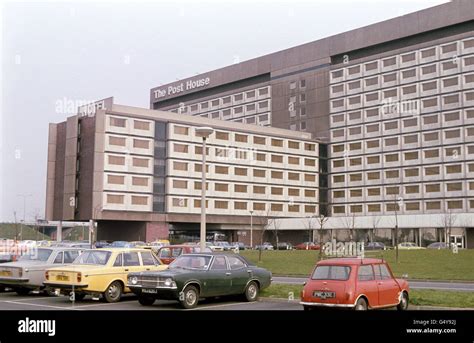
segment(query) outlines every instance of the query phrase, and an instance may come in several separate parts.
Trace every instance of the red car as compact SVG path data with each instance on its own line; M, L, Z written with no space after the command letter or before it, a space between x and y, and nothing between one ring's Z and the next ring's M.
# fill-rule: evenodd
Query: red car
M318 250L320 249L320 245L312 242L303 242L305 243L301 243L295 246L294 245L294 249L299 250Z
M160 259L163 264L169 264L175 260L179 255L200 252L199 246L195 245L170 245L166 246L160 248L157 253L158 258ZM206 248L204 252L211 252L210 248Z
M301 293L301 305L307 310L316 307L334 307L351 308L357 310L362 310L392 307L396 307L400 310L408 309L409 291L409 286L407 281L403 279L396 279L393 275L390 268L386 262L380 259L367 258L335 258L321 261L317 264Z

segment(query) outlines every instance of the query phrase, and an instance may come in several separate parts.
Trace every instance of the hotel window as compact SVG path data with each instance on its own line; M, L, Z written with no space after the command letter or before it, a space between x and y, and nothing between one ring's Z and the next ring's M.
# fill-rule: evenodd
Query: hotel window
M220 105L220 100L218 99L213 100L211 101L211 105L212 107L216 107Z
M474 182L469 182L469 190L474 190Z
M404 144L409 144L418 143L418 134L413 134L415 135L410 135L402 137L404 138Z
M349 120L356 120L361 119L362 115L361 111L354 111L356 112L352 112L348 113Z
M372 148L376 148L380 147L380 140L377 139L375 140L366 141L366 146L368 149Z
M183 180L173 180L173 188L178 189L187 189L188 187L187 181Z
M126 144L126 138L123 137L109 136L109 143L110 145L121 146L125 146Z
M391 58L387 58L382 61L383 63L383 67L388 67L396 64L396 57L389 57Z
M126 119L122 118L110 117L110 122L109 120L110 126L119 127L125 128L126 126Z
M224 201L216 200L215 203L215 208L218 209L228 209L228 201Z
M132 185L134 186L147 187L148 185L149 178L143 177L137 177L133 176L132 179Z
M367 157L367 164L376 164L380 163L380 156L369 156L371 157Z
M350 192L350 197L362 197L362 189L351 189Z
M271 187L271 194L274 195L283 195L283 188L281 187Z
M405 186L405 193L408 194L415 194L419 193L419 185L411 185L409 186Z
M368 172L367 175L367 180L379 180L380 178L380 172Z
M456 77L447 78L442 80L443 84L443 88L446 88L454 86L459 85L459 80L458 76L454 76Z
M383 77L383 82L386 83L393 82L397 80L397 73L393 73L389 74L384 74Z
M343 144L339 144L337 145L333 145L332 148L333 153L337 153L342 152L344 151L345 145Z
M380 188L368 188L367 191L367 195L370 196L380 196L381 194Z
M201 200L198 199L194 199L194 208L201 208ZM206 200L206 208L210 207L209 206L209 202L210 201Z
M256 156L257 161L261 161L265 162L266 161L266 157L265 153L257 153Z
M300 124L300 129L301 131L305 131L307 127L306 125L306 121L301 121Z
M132 160L132 164L134 167L138 167L147 168L149 167L149 160L147 159L133 157Z
M316 160L314 159L305 158L304 161L304 165L307 166L315 167L316 165Z
M343 175L337 175L333 176L333 182L336 183L344 182L345 180L345 176Z
M316 175L314 174L305 174L304 179L304 181L309 182L315 182L316 180Z
M417 118L413 118L415 119L411 119L403 120L403 127L408 128L406 127L410 127L417 126L418 125L418 121Z
M227 176L228 172L228 167L222 166L215 166L215 173L218 174L226 174Z
M357 182L362 181L362 173L359 173L355 174L350 174L350 182Z
M266 207L266 204L264 203L253 203L253 210L256 211L265 211Z
M421 68L421 71L422 75L433 74L431 73L436 73L437 69L437 65L436 64L432 64Z
M125 157L121 156L118 156L108 155L108 163L112 165L125 165Z
M316 196L316 192L315 190L305 189L304 194L305 197L315 198Z
M266 194L266 187L262 186L253 186L253 193L256 194Z
M146 140L137 139L133 139L133 147L136 148L145 149L149 149L149 145L150 141Z
M433 81L422 83L422 91L428 91L437 89L438 85L437 80Z
M440 184L426 184L425 186L425 190L427 193L440 192Z
M366 128L366 132L369 133L375 132L379 131L379 124L374 124L370 125L367 125Z
M240 142L247 143L248 139L248 136L247 135L239 134L235 134L235 140L236 142Z
M198 145L196 145L194 151L195 149L195 155L202 155L202 146ZM206 148L206 156L209 156L209 148Z
M291 149L300 149L300 143L295 141L288 141L288 147Z
M247 193L247 185L235 184L234 187L234 192L241 193Z
M300 82L300 88L305 88L306 86L306 80L305 79L301 79Z
M271 178L274 179L283 179L283 172L277 171L271 171Z
M445 113L443 114L445 123L446 122L451 121L455 121L460 119L460 112L458 111L454 111L456 112L451 112Z
M339 160L333 160L333 168L337 168L344 167L345 163L343 159Z
M338 93L343 92L344 88L344 85L342 84L338 85L336 85L332 87L332 92L334 93Z
M435 141L439 139L439 132L432 132L430 133L426 133L423 135L424 139L425 142L430 141Z
M194 190L201 190L202 188L202 182L200 181L195 181L194 184ZM209 190L209 184L210 183L206 182L206 190Z
M386 187L386 195L397 195L401 192L400 191L398 186L392 186L390 187Z
M234 174L240 176L247 176L248 172L247 174L247 168L243 168L235 167L234 170Z
M399 170L387 170L389 171L385 171L385 177L388 179L395 178L399 178L400 175Z
M131 204L134 205L148 205L148 197L144 196L138 196L132 195L131 198Z
M283 210L283 205L281 204L272 203L271 206L271 211L278 212L282 212Z
M461 133L460 129L457 129L453 130L445 131L445 138L448 139L459 138Z
M299 95L299 101L301 102L305 102L306 100L306 95L307 94L303 93Z
M247 202L241 202L235 201L234 204L234 209L237 210L247 210Z
M215 183L215 191L224 192L228 192L228 184L222 183Z
M297 157L293 157L289 156L288 159L288 163L294 165L299 165L300 163L300 159Z
M216 131L215 137L220 140L224 140L228 141L229 139L229 134L228 132Z
M336 214L345 214L345 206L334 206L333 208L333 212Z
M150 122L135 120L134 121L134 129L141 130L150 130Z
M417 86L416 85L412 85L412 86L403 87L402 90L403 95L411 94L416 93L417 89Z
M357 135L361 134L362 130L360 126L358 127L354 127L349 129L349 134L352 135Z
M399 203L387 203L386 206L386 211L388 212L399 211L400 209L399 205L397 204Z
M405 177L418 177L419 175L419 169L417 168L411 168L409 169L405 169L404 171Z
M360 65L356 65L358 66L354 66L347 69L348 70L348 74L351 75L352 75L356 74L360 72Z
M283 163L283 156L281 155L276 155L272 154L271 157L271 161L274 163Z
M299 212L300 210L300 205L288 205L288 212Z
M448 192L453 191L462 191L463 187L461 182L457 182L459 183L448 183L446 184L446 188Z
M246 105L246 111L248 112L255 111L256 107L257 106L253 103L254 104L250 104Z
M201 110L207 110L209 107L209 103L207 102L203 102L200 104Z
M337 191L333 191L333 198L345 198L345 191L343 190L339 190Z
M316 206L312 205L305 205L304 207L305 209L305 213L315 213L316 211Z
M438 158L439 156L439 149L432 149L428 150L424 150L424 157L425 159L432 158Z
M395 87L395 89L392 89L383 91L383 98L385 99L390 98L394 98L398 96L398 91Z
M241 106L237 106L239 107L234 107L233 110L234 114L242 114L243 112L243 107Z
M304 147L305 151L315 151L316 145L311 143L304 143Z
M459 103L459 94L455 94L455 95L444 96L443 99L443 104L446 104L444 105Z
M123 204L124 202L124 195L108 194L107 195L107 203L112 204Z
M461 201L449 201L447 202L448 206L447 205L448 209L462 209L463 207L463 202Z
M437 124L438 122L438 116L436 113L435 115L425 116L423 116L423 121L424 125Z
M421 57L424 58L432 57L436 55L436 47L434 47L432 48L426 49L422 51L421 52Z
M426 176L439 175L440 173L439 165L434 167L425 167L424 171L425 175Z
M404 79L413 78L411 77L416 77L416 70L415 68L413 69L402 71L402 78Z
M439 201L429 201L431 202L426 202L426 209L429 210L440 210L441 208L441 202Z
M453 61L446 61L448 62L443 62L442 65L442 70L445 71L453 69L456 69L458 64Z
M333 123L342 122L344 121L344 114L336 114L338 115L333 115L332 118Z
M283 140L277 139L273 139L272 137L271 141L271 145L275 147L283 147Z
M224 109L222 112L223 117L226 118L230 116L231 116L231 110L229 109Z
M378 76L376 76L374 77L365 79L365 86L368 87L372 86L377 85L379 81Z
M194 163L194 171L197 172L201 173L202 171L202 164L200 164L196 163L195 165ZM210 173L209 172L210 165L208 163L206 166L206 173Z
M222 99L222 103L225 104L230 104L231 100L231 97L229 96L224 97Z
M173 151L177 153L188 153L188 145L176 143L174 143L173 146Z
M269 102L267 101L261 101L263 102L259 102L258 105L259 109L264 109L268 108L269 104Z
M179 126L175 125L174 128L174 134L183 135L189 135L189 128L187 127Z
M211 113L211 118L214 119L220 119L220 112L218 111L214 112Z
M108 175L107 178L107 182L110 184L114 184L123 185L125 182L125 178L124 176L114 175Z
M385 155L385 162L395 162L399 161L399 154L397 153L393 154L389 154Z
M243 94L241 93L239 94L235 94L234 97L234 101L238 102L243 100Z
M350 208L350 212L353 213L361 213L362 211L362 205L351 205Z
M398 129L398 121L391 121L393 122L388 122L384 123L384 126L385 130L389 130Z
M254 169L253 172L253 176L256 177L265 178L266 176L266 170L262 169Z
M393 138L388 138L384 140L384 145L387 146L391 146L398 145L398 137L391 137Z
M344 135L345 130L343 129L339 129L337 130L333 130L332 133L332 137L335 138L339 137L343 137Z
M462 165L449 165L451 166L446 166L446 173L449 174L461 173L462 171Z
M418 156L418 152L417 151L415 152L410 152L404 153L404 160L406 161L411 160L415 160L419 158Z
M264 137L254 136L253 138L253 142L254 144L265 145L266 143L266 138Z
M381 210L381 205L379 204L369 204L368 207L368 212L380 212Z
M406 210L409 211L415 211L420 210L420 203L418 202L409 202L411 203L406 203Z
M288 173L288 179L294 181L299 181L300 179L300 175L299 173L289 172Z

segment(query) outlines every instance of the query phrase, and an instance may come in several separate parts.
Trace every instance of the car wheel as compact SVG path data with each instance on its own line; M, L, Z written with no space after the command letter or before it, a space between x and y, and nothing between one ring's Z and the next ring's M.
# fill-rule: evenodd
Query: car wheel
M81 301L85 298L86 294L84 293L75 293L74 297L75 299L75 301Z
M155 302L155 298L147 296L140 296L138 300L139 303L144 306L151 306Z
M29 294L30 293L30 289L26 288L19 288L15 289L15 291L18 295L23 296L25 296Z
M244 293L246 301L251 302L257 301L259 293L259 289L258 285L255 281L251 281L247 286Z
M122 290L122 285L119 281L115 281L111 283L103 294L106 302L111 303L118 302L120 299L122 295L123 289Z
M403 292L401 296L401 298L399 304L397 305L397 309L401 311L406 310L408 309L409 303L408 294L405 292Z
M357 311L366 311L368 309L368 305L366 300L363 298L359 298L356 304L354 309Z
M181 295L180 293L180 303L183 308L188 309L194 308L197 306L199 298L199 294L198 290L195 286L189 285L183 291Z

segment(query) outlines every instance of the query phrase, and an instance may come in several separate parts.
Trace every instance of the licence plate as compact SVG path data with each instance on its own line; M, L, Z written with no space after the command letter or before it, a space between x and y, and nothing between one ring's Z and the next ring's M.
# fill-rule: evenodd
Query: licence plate
M69 281L69 276L63 275L57 275L56 278L59 281Z
M143 290L142 288L142 293L155 294L157 294L157 289L150 289L144 288Z
M315 291L313 294L314 297L320 298L322 299L335 298L335 292L321 291Z
M0 271L0 276L11 276L12 274L12 272L10 271Z

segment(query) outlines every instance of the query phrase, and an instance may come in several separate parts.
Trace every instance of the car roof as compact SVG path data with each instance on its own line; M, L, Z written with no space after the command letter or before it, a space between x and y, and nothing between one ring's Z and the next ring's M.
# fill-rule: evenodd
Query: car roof
M90 251L105 251L124 252L150 252L150 249L138 248L117 247L116 247L103 247L105 248L93 249L87 249Z
M347 257L345 258L332 258L318 262L318 265L352 265L371 264L378 264L384 262L382 259L370 258L361 258Z

